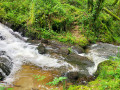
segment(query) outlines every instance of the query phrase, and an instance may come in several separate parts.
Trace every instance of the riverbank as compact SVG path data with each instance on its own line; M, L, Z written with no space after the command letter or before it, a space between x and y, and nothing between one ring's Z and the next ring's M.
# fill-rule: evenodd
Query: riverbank
M49 52L45 51L46 46L42 45L42 49L43 51L39 51L40 54L51 54L53 58L54 56L59 57L59 54L60 55L64 56L67 62L72 63L73 66L78 65L80 70L81 68L86 70L85 74L88 75L88 71L92 72L96 70L99 63L97 63L99 59L94 57L97 57L93 55L97 53L92 53L87 51L87 55L85 52L84 54L84 50L80 50L80 53L76 53L79 54L88 56L87 58L76 54L72 53L73 48L72 47L76 46L81 48L82 46L82 49L86 49L86 47L93 43L100 42L109 43L120 44L120 29L119 24L120 26L120 21L114 17L113 16L115 16L120 17L118 13L119 13L119 7L120 3L116 3L116 5L112 6L113 0L106 0L99 8L96 7L99 7L99 2L96 1L98 0L94 0L93 6L93 11L91 10L92 8L88 8L87 3L88 5L88 0L52 0L48 1L42 0L12 0L14 1L8 0L1 0L0 3L0 22L1 22L6 25L13 29L15 31L19 32L24 36L28 37L31 41L34 40L39 40L45 42L51 40L55 41L52 48L53 49L55 48L56 52L53 52L48 46L47 51L49 48ZM94 81L87 83L89 82L83 81L89 79L89 77L87 78L79 79L77 84L83 83L87 86L83 85L73 86L73 85L69 87L69 90L77 90L81 89L85 90L89 89L94 90L99 89L97 90L110 89L119 89L120 78L119 67L119 60L114 62L113 59L111 61L105 62L99 66L102 70L98 69L99 73L97 79ZM16 45L15 47L17 48L18 52L18 58L20 53L20 57L23 58L18 61L22 60L25 55L25 59L29 60L32 59L27 57L30 56L32 52L32 54L37 55L36 54L35 50L29 51L29 48L34 48L36 47L31 47L27 48L28 51L26 55L21 54L23 52L27 52L23 48L25 47L29 47L25 45L22 49L22 50L24 50L19 52L19 50ZM104 48L105 47L101 44L97 43L102 49L103 50L97 49L103 55L100 55L104 61L104 56L106 59L105 55L109 54L109 56L112 56L111 53L117 53L113 50ZM77 73L70 72L69 76L74 75L69 79L78 79L78 75L80 77L81 73L75 72ZM42 60L42 64L50 66L52 66L47 62L52 60L43 56L45 59ZM109 9L106 11L108 11L112 12L112 16L109 14L104 11L104 7L105 8ZM93 61L90 61L91 58L96 60L96 64L94 65ZM30 61L33 63L38 60L36 58ZM89 70L84 67L95 66L94 68L89 68ZM103 52L105 50L109 50L107 54ZM54 61L55 65L56 64L56 60L51 59ZM61 72L65 70L63 66ZM0 36L1 40L2 40L6 39L1 37ZM41 50L41 46L37 48ZM40 60L37 64L41 64ZM64 44L59 43L59 42L63 42ZM108 47L111 45L105 45ZM37 54L38 55L33 57L35 57L40 56ZM116 83L112 83L112 79L114 82ZM98 14L94 14L97 13L98 8L98 10ZM23 41L20 38L21 42ZM30 79L34 81L34 80L30 78ZM26 88L24 85L22 86ZM15 62L16 60L12 61ZM59 66L58 62L57 65ZM96 16L96 21L95 19ZM58 42L57 44L55 43ZM46 62L45 61L47 58Z
M91 80L97 81L93 75L97 69L98 64L108 59L110 55L111 56L115 56L117 55L119 57L118 53L120 53L119 49L118 51L119 46L111 45L113 44L101 43L94 44L91 46L89 46L87 51L85 54L85 50L78 45L79 46L68 45L57 41L45 40L30 40L27 42L26 43L26 38L22 37L19 33L11 31L13 30L9 28L2 24L0 26L0 31L1 35L0 40L1 38L0 46L1 44L0 50L1 50L0 54L1 60L1 68L3 71L1 74L2 78L6 80L3 82L10 83L10 81L13 81L12 78L14 79L14 77L13 77L18 70L21 70L21 66L27 63L28 64L32 64L39 67L39 68L46 69L51 72L51 69L55 71L57 70L60 74L61 76L65 76L68 77L69 81L80 86L82 85L80 84L88 85ZM113 74L112 78L113 77L117 75L117 79L119 78L119 65L117 64L118 68L112 64L114 61L111 62L107 62L107 65L106 63L102 66L101 63L99 67L105 67L108 68L109 64L113 67L115 67L116 70L115 72L112 72ZM98 71L95 76L101 77L105 76L102 74L101 76L102 71L99 72L100 69L98 67ZM35 78L37 77L37 78L38 80L45 77L41 76L41 77L38 74L37 76L35 74ZM70 90L72 88L76 90L76 88L79 89L79 87L75 86L70 86ZM8 77L4 77L3 73L7 75L8 75ZM118 87L116 84L115 88L119 88ZM119 80L118 79L117 83L118 85ZM107 87L109 88L113 88L115 87ZM27 69L31 69L30 70L32 69L28 67ZM119 63L119 58L118 57L118 61ZM33 79L34 75L32 78L32 81ZM104 78L100 78L101 80ZM111 74L111 72L110 71L110 76ZM114 58L111 59L114 60ZM41 69L37 70L40 71L40 70ZM117 74L116 71L117 71L118 71ZM38 76L40 77L40 78L38 78ZM101 86L98 87L101 88ZM32 76L28 77L29 78ZM21 78L20 81L21 83ZM19 79L18 82L19 84ZM32 83L34 82L29 82ZM87 87L90 88L92 87Z
M79 86L74 85L70 86L68 90L119 90L120 86L120 56L118 59L116 56L116 58L103 62L98 66L98 70L96 74L97 74L97 78L93 81L90 82L86 85L77 85Z

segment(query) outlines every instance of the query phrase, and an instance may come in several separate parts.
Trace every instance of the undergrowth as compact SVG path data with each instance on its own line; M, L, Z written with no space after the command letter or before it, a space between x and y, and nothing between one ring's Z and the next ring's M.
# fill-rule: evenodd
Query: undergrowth
M97 8L98 3L96 3L100 0L93 0L94 8L93 6L93 11L89 12L88 9L88 5L87 7L88 0L0 0L0 21L6 21L12 24L14 30L15 29L19 29L20 27L24 27L26 36L31 37L31 39L39 39L43 38L48 39L56 39L62 42L65 42L74 44L78 44L81 46L85 46L89 44L90 43L94 43L98 41L106 42L111 43L115 42L116 43L120 43L120 36L119 38L120 33L119 31L120 29L119 24L120 26L120 21L115 19L115 18L101 9L105 7L109 10L115 15L119 15L119 1L116 5L112 6L112 5L114 1L112 0L102 0L105 1L101 4L98 14L95 16L97 12L96 8ZM73 31L76 31L75 27L79 27L77 29L79 35L74 34ZM95 20L94 15L96 18Z

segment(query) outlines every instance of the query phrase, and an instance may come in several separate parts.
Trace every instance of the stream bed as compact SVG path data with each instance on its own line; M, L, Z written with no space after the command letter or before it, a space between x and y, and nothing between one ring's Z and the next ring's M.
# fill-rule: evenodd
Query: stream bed
M56 77L60 76L58 71L48 70L50 71L43 70L38 67L31 65L23 65L21 69L21 70L18 71L15 75L16 79L15 80L11 86L11 88L14 88L14 90L50 90L54 89L55 90L55 89L60 90L62 90L62 85L60 84L57 86L52 86L46 85L47 83L52 81L54 78L55 77ZM37 78L35 76L41 76ZM44 79L41 79L41 77L44 77ZM42 80L37 80L40 79Z
M2 84L16 88L14 89L17 90L31 90L29 89L36 90L45 90L49 90L53 88L57 88L60 90L62 90L62 86L60 85L56 86L58 87L50 86L43 85L46 83L53 80L54 77L58 77L62 75L62 73L65 73L64 77L68 72L79 72L83 74L87 72L86 76L87 75L93 75L97 69L98 64L108 59L109 59L110 56L116 56L119 51L119 46L116 46L111 44L103 43L99 42L99 43L88 46L88 52L84 53L83 52L79 53L78 51L74 50L73 49L74 53L73 54L65 55L66 53L67 52L63 53L62 51L63 56L60 54L62 56L56 57L53 56L58 52L57 50L62 48L51 48L47 46L46 47L47 49L55 51L54 54L39 54L39 52L37 49L37 48L39 44L32 44L28 42L26 37L22 37L18 32L13 32L13 30L4 25L0 23L0 73L1 81L5 82L0 84ZM34 75L41 75L46 77L44 81L40 82L37 81L33 76ZM81 62L83 64L77 64Z

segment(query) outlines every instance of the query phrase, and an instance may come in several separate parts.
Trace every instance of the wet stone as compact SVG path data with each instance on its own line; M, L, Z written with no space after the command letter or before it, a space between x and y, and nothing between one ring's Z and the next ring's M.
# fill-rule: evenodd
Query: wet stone
M78 80L79 76L79 73L77 72L68 72L66 76L69 78L67 79L74 80Z
M0 56L3 55L7 54L6 53L5 51L0 51Z
M41 44L37 47L39 54L45 54L46 50L44 45L42 44Z
M73 46L71 47L73 52L78 53L76 54L84 53L84 49L82 47L78 46Z
M4 78L4 74L8 76L10 73L11 72L11 68L12 68L12 62L7 57L0 57L0 68L2 70L2 72L0 72L1 74L0 74L2 79ZM4 73L4 74L3 73Z
M48 40L44 39L43 40L42 38L41 43L48 44L49 44Z
M94 62L90 60L86 57L75 54L76 53L72 53L68 55L67 55L65 60L68 62L78 65L83 65L81 66L89 67L94 66Z
M87 83L93 80L95 80L95 77L88 74L88 75L80 73L79 71L75 71L75 73L73 70L72 72L68 72L66 75L66 76L70 82L71 82L75 84L82 84L86 85Z
M0 40L5 40L5 38L4 37L0 35Z
M0 74L0 81L4 80L5 77L4 76L1 71Z
M0 63L0 67L4 73L8 76L10 73L10 68L5 65L4 63Z

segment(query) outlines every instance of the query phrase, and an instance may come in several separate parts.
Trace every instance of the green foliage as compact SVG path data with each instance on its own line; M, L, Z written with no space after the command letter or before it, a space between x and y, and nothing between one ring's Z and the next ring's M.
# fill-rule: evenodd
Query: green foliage
M13 88L8 88L0 86L0 90L13 90Z
M45 29L40 30L43 32L41 34L43 35L41 37L45 39L52 39L54 35L55 36L58 34L52 30L49 31Z
M58 77L60 78L55 77L52 82L46 83L46 85L56 85L60 82L63 82L63 90L66 90L66 86L65 79L66 81L67 77Z
M68 78L66 77L58 77L60 78L55 77L52 82L47 83L47 85L57 85L59 82L64 80Z
M120 56L118 52L118 55L114 57L111 57L110 60L105 61L100 64L98 68L98 76L95 81L94 81L88 82L90 83L86 86L82 85L76 86L70 86L68 90L119 90L120 86Z
M0 87L0 90L4 90L6 88L4 87Z
M77 43L81 46L85 46L90 42L94 43L97 41L107 42L111 43L113 42L120 43L120 31L119 33L120 27L119 28L120 21L116 21L115 18L114 18L102 10L103 7L105 7L111 11L113 13L119 15L118 12L119 3L115 3L117 4L115 6L111 6L114 2L116 0L93 0L93 10L90 11L92 12L88 12L87 5L88 0L0 0L0 20L6 21L10 23L16 27L21 27L21 26L25 27L26 31L26 33L25 34L33 39L47 38L48 39L56 39L62 42L65 42L75 44ZM80 28L76 30L80 29L83 37L75 37L71 32L72 28L76 26L80 26Z
M68 49L69 53L72 53L72 48L70 46Z

